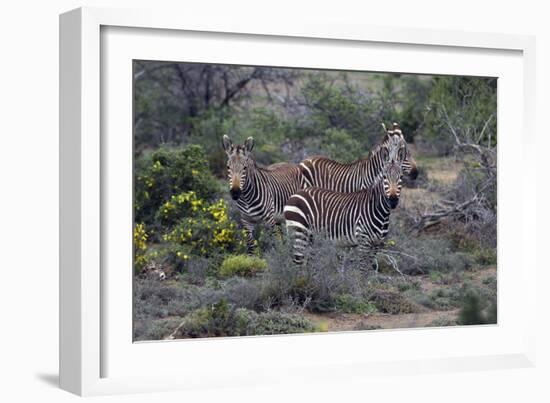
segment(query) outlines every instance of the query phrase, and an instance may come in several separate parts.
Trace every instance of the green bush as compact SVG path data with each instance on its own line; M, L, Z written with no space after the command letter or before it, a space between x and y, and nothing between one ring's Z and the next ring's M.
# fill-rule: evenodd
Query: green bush
M201 337L262 335L312 332L316 330L312 323L300 315L271 311L260 313L247 309L234 307L223 300L209 308L198 309L185 317L177 334L177 338L194 338Z
M462 296L461 294L461 290L452 287L450 288L439 288L435 289L431 292L429 296L433 303L433 308L439 310L447 310L455 308L460 305Z
M336 310L346 313L363 314L371 314L376 312L377 310L376 306L370 301L363 298L357 297L350 294L342 294L335 297L335 304Z
M418 312L419 308L416 304L407 299L405 296L398 292L387 288L373 288L370 293L370 300L378 310L383 313L396 314L411 313Z
M461 310L460 308L458 323L462 325L491 324L497 323L497 311L496 296L487 296L474 289L468 289L464 294L462 305Z
M203 148L198 145L190 145L182 148L159 148L136 157L134 163L134 206L135 222L143 222L147 225L157 224L155 220L158 211L163 204L170 200L172 196L185 192L194 191L199 199L211 200L220 191L219 186L214 176L210 173L208 163Z
M254 256L240 255L235 255L226 258L223 262L219 270L220 277L243 276L252 276L267 269L267 262L263 259Z
M414 291L416 292L409 292L407 293L407 297L415 303L419 305L433 310L437 309L437 305L436 307L434 300L428 295L422 292Z
M459 316L459 323L463 325L470 325L481 324L486 323L482 313L483 308L479 294L472 290L469 290L464 297L463 305L460 311Z
M189 259L191 255L204 256L210 256L222 253L240 252L245 250L245 243L242 230L237 229L235 222L229 219L229 208L223 198L214 203L209 203L197 198L195 192L188 192L177 196L162 205L159 214L166 220L172 220L176 223L162 236L162 240L180 246L176 256L183 260Z
M246 335L261 335L284 334L311 332L317 331L315 326L308 320L301 315L297 314L284 313L275 311L270 311L262 313L257 313L252 311L238 310L238 317L244 322Z

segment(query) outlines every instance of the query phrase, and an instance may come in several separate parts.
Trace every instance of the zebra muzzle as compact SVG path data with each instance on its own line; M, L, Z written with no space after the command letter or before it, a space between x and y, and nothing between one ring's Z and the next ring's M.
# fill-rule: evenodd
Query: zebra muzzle
M391 195L389 198L389 202L390 206L391 209L395 209L397 206L400 198L395 195Z
M409 173L409 178L413 180L417 179L418 175L418 170L416 164L413 164Z
M231 196L233 200L238 200L241 194L241 189L239 188L231 188L230 191Z

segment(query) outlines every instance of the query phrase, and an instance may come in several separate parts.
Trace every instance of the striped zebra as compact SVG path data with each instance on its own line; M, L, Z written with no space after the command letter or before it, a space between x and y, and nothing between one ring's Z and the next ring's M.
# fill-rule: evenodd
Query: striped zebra
M246 233L247 250L249 254L253 253L255 244L254 239L254 230L255 224L262 222L272 228L282 220L284 206L289 197L301 189L301 172L297 165L286 163L277 163L264 168L257 165L252 152L254 141L252 137L248 138L243 145L234 145L228 136L224 134L222 144L228 158L227 165L231 198L236 201L237 207L241 215L241 221Z
M389 158L388 154L390 149L399 154L391 157L401 160L403 173L408 175L411 179L416 179L418 173L416 163L411 154L398 123L393 123L393 128L388 130L383 123L384 133L383 141L374 147L367 158L350 163L341 163L323 156L316 156L302 161L299 165L304 177L305 187L315 186L339 192L353 192L366 189L372 185L379 176L385 163Z
M284 208L284 215L288 231L292 238L293 246L294 262L298 264L302 263L304 259L304 250L310 243L314 233L319 233L346 246L357 246L361 252L366 253L370 258L374 257L375 250L382 244L388 232L390 211L397 207L400 195L402 176L402 168L399 161L389 161L382 170L381 177L377 179L371 187L360 191L348 193L331 191L317 187L306 188L291 196Z

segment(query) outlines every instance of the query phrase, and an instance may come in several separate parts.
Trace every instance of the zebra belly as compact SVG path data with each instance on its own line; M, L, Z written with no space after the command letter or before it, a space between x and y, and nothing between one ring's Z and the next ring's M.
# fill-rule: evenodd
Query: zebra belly
M237 202L237 207L241 215L241 218L250 223L257 224L263 222L268 221L272 214L272 210L264 205L256 206L251 206L247 204Z

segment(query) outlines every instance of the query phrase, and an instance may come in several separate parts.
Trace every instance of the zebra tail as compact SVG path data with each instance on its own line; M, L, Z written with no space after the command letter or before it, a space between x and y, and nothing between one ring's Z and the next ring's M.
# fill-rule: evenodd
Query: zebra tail
M293 260L295 264L302 264L304 260L304 252L307 246L310 244L311 234L307 221L306 216L300 208L293 203L292 196L284 208L284 215L289 236L292 242L293 248Z

